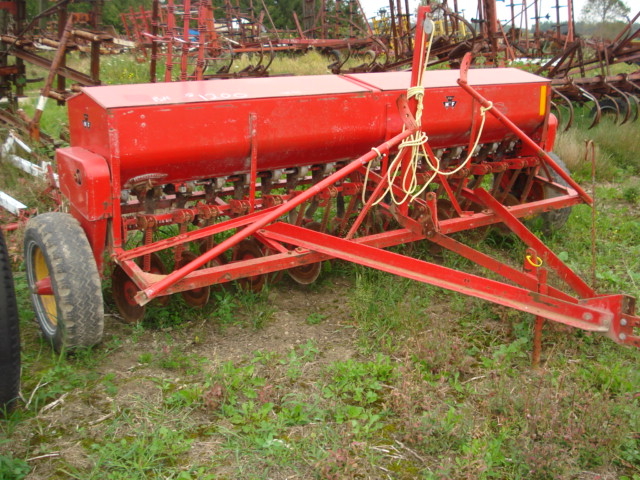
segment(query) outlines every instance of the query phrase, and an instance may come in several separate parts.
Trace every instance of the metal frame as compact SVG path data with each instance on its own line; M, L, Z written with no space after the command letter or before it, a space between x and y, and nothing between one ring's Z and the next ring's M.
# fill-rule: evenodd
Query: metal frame
M400 95L397 105L402 124L387 139L356 159L333 164L315 165L310 171L302 164L288 170L286 181L281 174L264 177L258 161L268 154L257 138L258 116L251 112L246 145L247 173L232 175L220 184L214 196L211 183L202 191L178 191L157 195L165 175L149 171L134 179L120 178L125 160L124 143L113 123L109 128L109 144L116 147L108 159L77 146L58 151L61 188L70 201L70 212L80 221L90 241L100 270L106 253L139 290L127 300L141 306L161 297L338 258L480 298L536 315L536 346L543 318L608 336L619 343L640 347L640 318L635 315L635 300L624 295L599 295L521 223L521 218L592 201L588 194L570 178L548 154L553 145L556 123L549 112L551 91L548 82L540 87L539 123L534 140L467 81L470 56L465 56L457 83L467 96L456 100L471 107L468 159L433 176L428 170L415 172L422 185L431 177L434 187L413 198L394 203L387 198L389 190L400 198L407 193L405 173L413 167L405 139L423 133L417 100ZM513 231L528 247L521 271L450 237L452 233L475 230L498 223ZM386 247L424 241L446 248L505 278L498 281L388 251ZM494 117L489 129L503 128L512 143L491 162L484 162L483 147L474 147L474 137L482 138L483 114ZM80 104L85 117L70 117L81 137L85 130L97 147L91 125L101 115ZM177 267L165 275L151 269L152 257L162 251L173 255ZM418 47L414 56L411 86L420 85L426 52ZM239 247L250 238L260 246L245 255L222 261L225 252ZM425 45L428 7L419 8L416 46ZM162 225L177 225L178 234L156 241L153 234ZM145 129L155 111L180 113L163 105L144 109ZM363 227L377 214L388 221L384 228L368 230ZM554 273L573 294L547 283L547 273ZM128 234L142 232L142 245L127 249ZM389 175L391 155L398 154L401 176ZM434 158L437 138L423 142L427 157ZM322 219L312 228L309 212L323 207ZM184 260L183 251L198 244L204 252ZM198 169L186 163L181 167L197 179ZM127 188L139 199L120 199ZM540 194L545 187L556 191L555 197ZM554 182L552 172L566 182L566 186ZM485 179L494 179L491 188L482 185ZM334 228L328 228L328 216L333 216ZM515 181L522 180L516 197ZM226 237L215 245L216 234ZM137 166L146 160L138 154ZM278 99L268 99L275 106Z

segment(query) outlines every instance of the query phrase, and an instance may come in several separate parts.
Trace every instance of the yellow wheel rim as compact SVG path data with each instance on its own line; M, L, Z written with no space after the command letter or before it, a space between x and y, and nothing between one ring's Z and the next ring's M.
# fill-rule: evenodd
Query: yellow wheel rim
M33 264L36 282L40 281L51 276L43 253L39 248L34 248ZM54 295L39 295L40 300L43 307L52 326L57 326L57 307L55 297Z

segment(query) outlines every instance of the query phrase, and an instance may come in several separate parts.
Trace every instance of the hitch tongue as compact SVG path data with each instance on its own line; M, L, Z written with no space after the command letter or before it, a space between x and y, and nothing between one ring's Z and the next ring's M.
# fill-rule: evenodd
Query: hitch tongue
M635 329L640 329L640 317L635 314L635 298L622 294L616 295L605 295L580 301L581 304L604 310L611 313L613 317L609 324L605 335L617 343L631 345L640 348L640 337Z

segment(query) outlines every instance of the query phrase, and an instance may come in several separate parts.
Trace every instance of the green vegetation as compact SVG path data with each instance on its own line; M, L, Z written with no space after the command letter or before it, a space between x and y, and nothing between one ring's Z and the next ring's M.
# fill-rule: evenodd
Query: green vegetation
M259 294L227 288L212 292L212 302L201 310L187 309L179 297L164 307L152 306L146 321L136 326L119 323L106 288L105 341L95 349L58 356L40 339L33 320L24 273L18 263L15 273L23 339L23 402L0 427L0 479L45 478L54 479L273 479L296 478L339 479L359 478L428 479L462 478L545 479L598 478L640 480L640 377L637 350L616 345L608 339L549 324L545 325L542 363L538 369L530 365L532 317L482 301L341 262L326 262L320 282L305 289L285 279ZM614 127L609 119L588 132L588 108L581 110L580 128L559 136L557 151L583 183L590 183L590 166L584 162L584 140L593 139L596 144L597 257L595 274L598 290L640 296L640 196L637 124ZM591 278L591 209L576 205L566 227L545 239L564 261L586 278ZM492 231L479 249L520 265L524 248L512 237ZM3 182L9 177L15 189L39 191L2 165ZM453 268L472 268L469 262L444 252L437 261ZM114 56L112 78L129 77L135 65L119 71ZM434 262L433 254L418 244L414 254Z
M632 122L628 125L618 126L612 115L603 114L601 121L595 127L588 129L592 122L593 104L588 103L584 106L576 108L574 120L575 127L559 135L556 144L556 152L565 162L577 179L582 182L591 180L591 158L587 151L587 142L592 141L594 145L597 176L598 181L612 181L623 183L628 180L632 180L640 175L640 159L636 153L640 150L640 136L636 135L637 125Z

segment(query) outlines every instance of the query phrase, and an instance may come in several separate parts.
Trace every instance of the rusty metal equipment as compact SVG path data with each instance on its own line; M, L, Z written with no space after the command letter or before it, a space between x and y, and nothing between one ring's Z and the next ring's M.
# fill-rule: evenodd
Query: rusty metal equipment
M52 98L62 106L76 85L84 86L100 84L100 56L105 46L113 43L113 36L98 30L102 2L90 2L90 13L73 13L68 11L69 4L78 3L73 0L61 0L32 18L27 22L25 0L13 0L0 3L0 96L6 96L8 100L8 108L0 108L0 120L28 132L33 140L54 143L52 139L40 130L40 120L47 101ZM33 117L29 119L19 107L18 99L24 95L25 85L32 80L27 78L25 65L32 64L48 71ZM67 65L67 53L76 50L89 54L90 59L89 74L83 73ZM38 48L46 48L56 50L52 59L38 53ZM54 23L53 32L46 24L40 27L39 23L51 19ZM68 81L75 83L69 89ZM14 63L10 62L10 57L15 57Z
M626 74L612 74L611 67L616 64L625 63L638 65L640 61L640 30L631 28L640 16L640 10L619 33L613 41L599 41L576 38L557 54L538 69L538 73L552 78L553 92L558 102L568 107L568 118L565 123L567 129L571 126L573 114L572 102L584 104L592 101L594 113L591 127L597 126L603 113L611 114L617 123L623 124L631 120L637 120L640 116L640 69Z
M309 7L314 2L305 2L302 25L295 12L291 12L297 28L289 31L276 28L263 1L261 9L250 2L246 11L226 0L221 7L215 6L211 0L171 0L161 3L155 0L151 11L139 10L121 14L129 37L135 39L139 50L146 57L146 51L151 49L150 81L175 81L266 76L276 53L300 51L315 48L329 53L334 61L329 67L335 73L339 73L353 52L369 52L371 67L363 65L359 71L366 71L376 68L376 60L381 52L388 50L385 44L378 39L368 27L358 0L347 0L332 3L333 8L329 9L323 0L318 11ZM251 64L239 70L232 69L235 60L244 54L252 59ZM165 65L163 77L157 75L158 60Z
M598 294L523 224L524 218L540 215L549 228L557 228L566 220L570 206L593 200L564 170L559 159L552 153L557 123L550 111L551 81L516 69L469 69L470 55L466 56L459 70L424 71L434 31L425 6L419 9L412 71L323 76L236 79L227 81L88 87L68 102L72 146L56 150L60 187L70 212L42 214L30 220L25 231L25 265L37 317L45 335L57 349L95 344L102 337L103 311L100 275L111 275L114 300L125 322L142 320L147 304L180 293L188 304L201 307L208 299L211 286L237 281L241 288L260 289L274 272L286 271L297 283L311 283L320 275L320 262L338 258L469 295L536 315L535 346L540 344L540 326L545 319L606 335L616 342L640 347L634 299L623 294ZM520 269L476 250L452 236L459 231L478 231L497 224L515 233L528 248ZM389 251L387 247L420 241L453 251L503 278L501 282ZM557 281L547 282L547 274L555 274Z
M640 34L633 26L640 16L640 11L624 26L613 41L582 38L576 35L573 0L556 0L551 2L555 15L553 29L542 31L540 19L552 20L550 15L542 16L540 0L533 0L510 4L510 19L502 23L498 21L496 0L478 0L478 18L471 21L477 24L481 34L466 42L468 50L483 56L492 64L499 66L508 61L534 59L542 61L535 73L552 79L554 105L564 105L568 117L561 122L567 129L571 126L573 118L572 102L581 104L592 103L594 112L592 127L598 124L603 112L611 114L621 124L639 117L638 99L640 72L614 75L610 67L618 63L636 63L640 61L640 45L637 41ZM464 50L457 46L446 55L449 63L454 64ZM448 41L449 47L454 46L456 42ZM560 115L562 109L556 108L555 113ZM561 21L561 10L566 14ZM454 10L458 3L454 0ZM533 25L529 25L529 20L533 20Z

